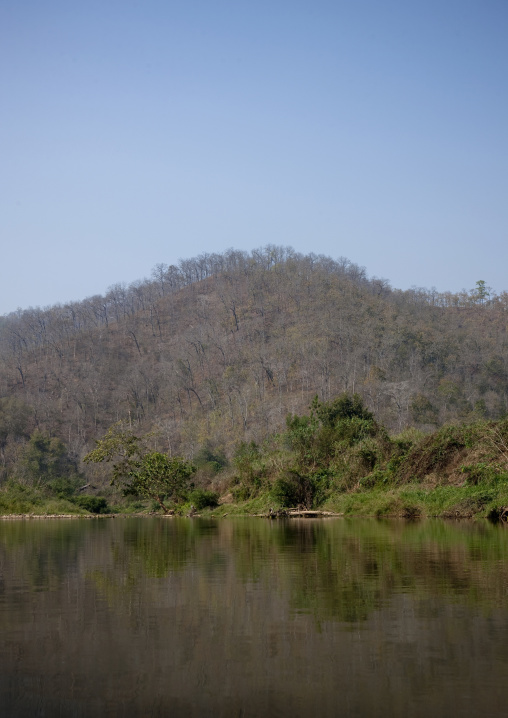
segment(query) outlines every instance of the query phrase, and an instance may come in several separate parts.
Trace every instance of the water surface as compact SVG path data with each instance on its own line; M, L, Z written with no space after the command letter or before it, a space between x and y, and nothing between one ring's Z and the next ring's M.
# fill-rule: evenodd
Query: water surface
M0 705L7 716L305 716L503 716L507 714L505 684L508 673L508 530L490 524L356 520L298 521L167 519L115 519L90 520L0 521Z

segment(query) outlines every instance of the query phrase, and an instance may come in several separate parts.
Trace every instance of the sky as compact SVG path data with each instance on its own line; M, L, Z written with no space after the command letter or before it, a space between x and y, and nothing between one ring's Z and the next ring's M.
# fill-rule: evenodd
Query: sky
M299 252L345 257L366 268L368 275L387 278L394 288L424 287L447 291L473 288L480 278L497 292L508 290L508 7L506 0L260 0L86 0L3 0L0 6L0 315L22 308L51 305L105 293L109 286L147 278L157 263L176 264L179 260L230 248L250 250L269 244L291 246Z

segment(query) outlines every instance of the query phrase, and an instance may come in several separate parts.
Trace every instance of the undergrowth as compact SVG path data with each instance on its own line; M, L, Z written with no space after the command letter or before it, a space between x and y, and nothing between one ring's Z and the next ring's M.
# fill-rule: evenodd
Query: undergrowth
M503 506L508 506L508 421L493 422L479 421L469 424L444 426L429 435L410 428L392 438L364 406L359 396L342 395L332 402L322 403L315 398L306 416L288 416L285 431L260 448L254 444L240 446L234 462L236 470L230 485L236 512L254 512L268 505L274 509L296 507L331 509L347 515L394 515L416 518L423 516L465 517L494 515Z

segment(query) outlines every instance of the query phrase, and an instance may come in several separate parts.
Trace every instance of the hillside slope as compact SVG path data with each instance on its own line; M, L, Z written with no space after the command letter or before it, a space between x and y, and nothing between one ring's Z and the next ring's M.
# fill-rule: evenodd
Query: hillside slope
M192 457L206 444L231 454L240 441L260 440L283 427L287 413L303 413L316 393L325 402L345 391L360 394L379 421L396 433L411 425L429 431L444 423L501 418L508 411L507 293L493 298L477 290L456 295L414 290L404 292L391 289L386 281L367 278L364 270L344 259L299 255L290 249L270 246L250 253L233 251L181 261L178 267L158 265L150 278L127 287L116 285L105 295L66 305L22 311L0 319L0 443L3 480L25 461L27 442L35 430L64 442L66 458L82 471L81 458L113 422L121 420L141 433L157 428L159 449Z

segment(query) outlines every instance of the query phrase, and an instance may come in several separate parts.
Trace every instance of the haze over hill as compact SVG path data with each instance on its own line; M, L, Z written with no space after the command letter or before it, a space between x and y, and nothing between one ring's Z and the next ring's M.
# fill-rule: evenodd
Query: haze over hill
M64 442L70 460L78 462L112 423L122 420L139 434L156 428L159 449L192 457L206 444L230 455L239 441L259 441L282 428L287 414L305 411L314 395L326 402L344 391L361 395L369 409L393 432L412 425L429 430L444 422L503 417L508 411L508 362L506 326L508 294L493 295L481 281L468 293L452 294L421 290L395 291L385 281L367 278L365 270L345 259L299 254L290 248L268 246L250 253L232 250L181 261L178 266L156 265L150 280L111 287L106 295L44 309L31 309L12 314L0 320L0 439L4 474L19 458L29 436L36 430Z

